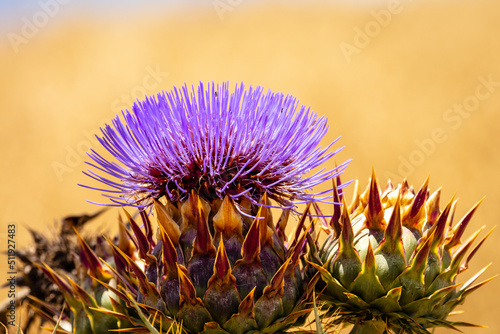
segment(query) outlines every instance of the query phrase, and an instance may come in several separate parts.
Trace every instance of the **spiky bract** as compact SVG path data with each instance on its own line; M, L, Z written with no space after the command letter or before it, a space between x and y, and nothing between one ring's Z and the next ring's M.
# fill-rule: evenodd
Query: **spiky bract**
M91 215L76 215L66 216L58 222L58 230L51 229L42 233L28 227L27 228L33 238L26 248L17 249L15 254L18 259L16 262L18 275L16 279L16 291L15 295L16 303L23 315L23 333L41 333L40 325L45 326L47 322L54 324L61 314L65 318L65 312L61 312L65 301L64 297L60 290L39 268L39 264L43 263L53 268L57 268L59 274L76 279L81 271L81 264L75 256L79 248L74 229L79 230L102 213L105 208ZM8 306L11 305L10 297L0 301L0 323L7 323ZM100 236L89 238L85 238L95 249L99 253L99 245L105 241ZM22 310L21 305L30 306L25 314ZM55 317L47 315L52 312Z
M89 170L86 174L110 187L105 189L92 188L106 192L112 203L106 205L133 205L141 207L153 204L153 200L165 196L172 202L185 201L192 189L208 198L224 199L227 195L238 204L244 199L256 205L264 193L282 207L290 208L300 202L310 202L317 194L305 191L336 176L346 167L346 163L332 169L324 169L314 175L303 177L307 173L321 165L339 151L329 151L335 141L322 149L318 146L328 129L325 117L320 117L302 105L299 110L296 97L268 91L265 95L261 86L245 90L242 84L230 92L228 82L221 85L209 84L207 89L201 82L196 93L194 87L190 90L185 86L147 98L133 105L133 112L122 112L123 120L118 116L113 120L113 126L109 125L102 129L103 137L97 139L119 162L108 160L94 150L88 155L94 160L90 163L97 171Z
M322 265L316 265L326 283L326 288L322 295L323 301L330 306L331 322L356 324L351 333L428 333L427 328L439 326L453 328L470 324L450 321L447 317L453 309L464 301L465 297L486 282L472 285L484 269L460 287L456 282L457 275L467 269L472 257L489 233L469 252L480 231L475 232L467 241L462 242L461 238L479 203L471 209L457 225L451 225L456 202L452 199L443 210L439 209L440 189L429 196L427 180L416 195L406 181L395 189L390 183L385 190L381 192L374 173L369 186L363 194L355 193L353 203L349 206L337 207L331 222L324 225L330 233L320 252ZM335 190L334 198L341 201Z
M303 216L293 237L288 240L285 233L289 210L284 211L276 225L273 221L270 209L263 206L250 206L250 213L260 219L252 219L238 213L232 200L228 196L223 200L209 202L192 190L187 200L177 203L155 201L158 224L157 238L153 234L153 229L149 216L143 211L139 212L143 224L139 224L125 211L129 228L121 224L121 240L109 241L111 257L100 260L85 242L81 242L80 257L89 275L83 281L82 285L61 278L50 268L43 269L61 289L74 312L74 328L77 334L129 328L131 333L150 331L149 326L159 331L181 323L186 333L236 333L240 334L256 332L278 333L303 323L310 312L314 285L319 278L309 276L310 268L303 260L306 249L305 223L307 212ZM265 205L269 204L266 195L259 201Z

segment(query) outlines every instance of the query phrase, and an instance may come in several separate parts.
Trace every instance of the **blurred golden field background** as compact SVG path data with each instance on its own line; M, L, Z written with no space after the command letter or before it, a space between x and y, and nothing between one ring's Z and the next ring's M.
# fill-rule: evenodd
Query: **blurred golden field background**
M324 144L342 135L338 146L347 146L334 160L338 163L354 158L343 177L344 182L357 177L365 188L373 166L383 185L389 177L396 184L405 177L418 189L429 174L431 191L442 187L442 207L456 193L459 200L455 220L459 220L477 201L486 196L472 221L468 235L485 224L485 233L500 222L500 4L496 1L395 1L348 4L340 2L233 1L225 0L158 8L114 9L98 14L81 9L82 4L61 1L54 15L34 32L25 27L24 16L29 20L45 9L36 4L28 14L4 13L17 23L4 29L0 49L0 186L0 251L7 251L7 224L16 223L16 247L28 246L31 241L26 226L48 233L58 219L66 215L93 212L100 208L85 201L102 199L98 193L76 186L90 181L80 172L85 169L86 152L91 147L102 151L93 136L103 124L138 98L184 84L197 85L199 81L230 82L232 86L240 82L292 94L317 113L329 117L330 132ZM496 279L470 296L455 319L487 325L487 329L463 328L464 333L500 334L500 279ZM459 276L461 282L493 261L482 278L486 279L500 272L500 231L495 231L475 257L468 272ZM114 230L118 209L111 209L92 227L98 231ZM6 256L0 256L0 283L6 280ZM452 330L438 329L434 333L452 333ZM7 297L3 289L0 300Z

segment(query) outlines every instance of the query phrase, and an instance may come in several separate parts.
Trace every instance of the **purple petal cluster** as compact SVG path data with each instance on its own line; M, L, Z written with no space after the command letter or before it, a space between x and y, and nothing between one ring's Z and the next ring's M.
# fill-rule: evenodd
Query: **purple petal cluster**
M97 138L104 147L118 162L109 160L93 150L88 154L93 161L87 163L97 171L89 170L84 173L106 185L106 189L84 186L104 192L111 202L103 205L127 205L145 207L164 195L173 203L185 199L193 189L209 199L230 197L237 203L247 200L254 204L265 193L282 207L292 208L299 203L328 199L326 194L308 192L311 188L340 174L348 164L346 162L334 168L321 170L310 176L305 175L327 161L341 149L332 151L331 147L339 138L324 148L318 146L328 129L326 118L320 117L304 106L299 107L295 97L269 91L265 94L261 86L245 88L242 83L231 92L226 81L221 85L199 83L198 90L185 86L161 93L134 104L131 112L127 110L102 129L103 136Z

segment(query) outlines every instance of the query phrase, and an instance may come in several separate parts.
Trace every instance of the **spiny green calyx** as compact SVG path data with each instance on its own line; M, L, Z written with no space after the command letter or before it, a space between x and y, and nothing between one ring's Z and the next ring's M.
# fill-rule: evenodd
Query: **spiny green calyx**
M276 226L273 221L270 210L264 206L270 204L265 194L258 205L248 207L254 219L240 215L229 197L222 200L208 201L193 191L186 200L178 203L156 201L155 206L158 228L155 238L150 218L144 211L140 212L142 227L128 212L124 211L129 227L120 223L120 239L109 240L110 256L99 259L88 245L81 240L80 255L91 284L81 285L58 276L51 268L44 268L48 276L61 288L73 312L73 330L77 333L96 333L114 329L124 332L153 332L151 328L159 332L182 327L186 333L236 333L241 334L255 332L280 333L289 328L303 324L310 311L314 285L320 276L310 277L311 268L302 260L306 252L306 234L304 230L305 213L293 238L287 240L284 230L288 214L284 213ZM107 295L105 301L96 297L97 290ZM77 314L86 314L86 322L82 325Z
M348 207L338 193L334 183L334 200L344 203L342 208L336 208L330 222L323 221L324 228L329 234L318 255L322 263L313 264L320 272L326 286L320 298L329 306L329 315L333 324L350 323L355 325L350 333L428 333L428 328L441 326L451 328L458 326L476 326L468 323L450 321L446 318L468 295L489 280L472 285L485 268L462 285L456 283L457 275L466 270L471 259L491 231L473 248L474 243L482 228L465 241L461 241L464 232L480 202L475 205L462 219L459 223L453 226L453 218L456 202L453 198L443 210L439 209L440 189L430 195L427 180L416 194L406 181L395 189L390 182L382 193L379 187L374 172L365 193L359 194L357 184L352 204Z

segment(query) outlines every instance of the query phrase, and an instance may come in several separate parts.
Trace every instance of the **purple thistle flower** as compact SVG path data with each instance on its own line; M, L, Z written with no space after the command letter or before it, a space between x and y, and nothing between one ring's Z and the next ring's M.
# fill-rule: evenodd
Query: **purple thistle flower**
M325 193L308 193L309 189L340 174L347 166L348 161L332 169L323 169L313 175L304 177L308 172L324 163L343 148L331 152L331 147L340 137L325 148L317 147L328 130L326 119L317 115L304 106L297 110L298 102L294 96L268 91L265 95L261 86L244 90L244 85L236 86L234 92L230 92L228 82L221 85L208 84L207 90L201 82L196 96L194 86L190 92L186 85L148 98L133 105L133 112L122 112L123 120L117 115L102 131L103 137L97 137L100 142L119 162L109 161L93 150L89 154L93 161L87 163L99 171L88 170L85 174L107 185L109 189L102 189L81 185L88 188L104 191L112 203L102 205L128 205L144 208L163 195L173 202L186 199L192 189L209 199L223 198L228 194L237 204L246 199L255 205L264 192L283 208L293 208L296 204L332 198Z

